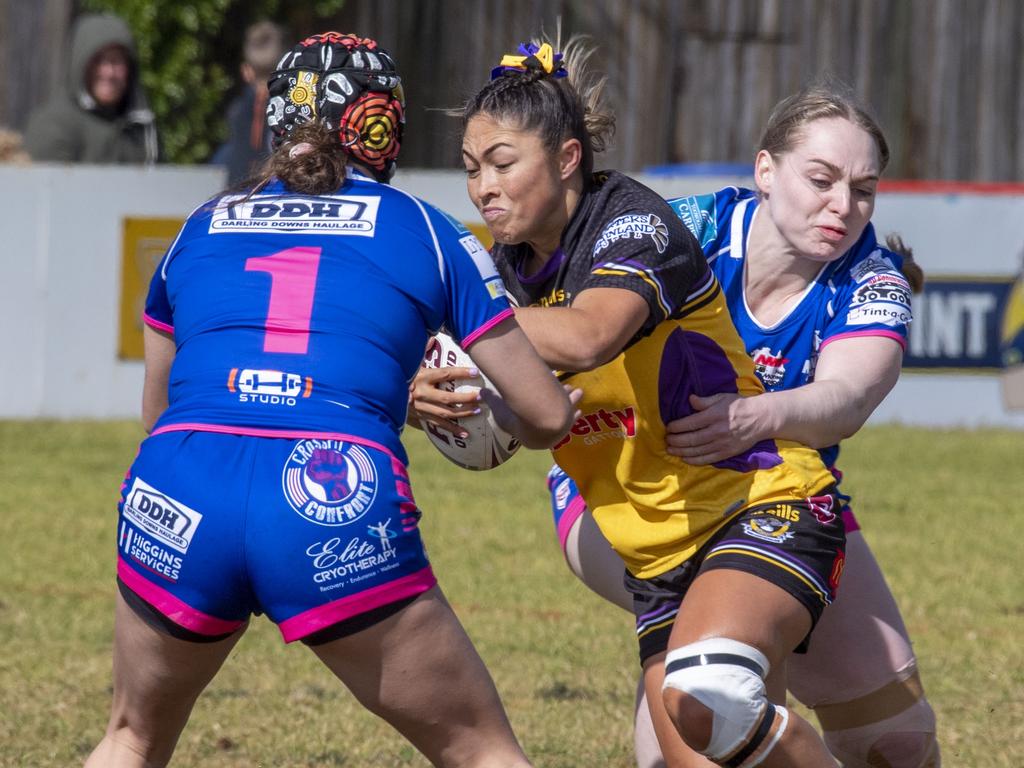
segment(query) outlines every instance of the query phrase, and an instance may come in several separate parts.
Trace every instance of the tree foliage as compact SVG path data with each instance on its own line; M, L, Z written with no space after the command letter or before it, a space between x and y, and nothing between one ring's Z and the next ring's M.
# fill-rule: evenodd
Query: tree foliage
M270 19L294 30L307 30L327 21L342 8L345 0L321 0L300 4L292 4L277 0L96 0L82 0L82 10L114 12L124 18L133 31L138 49L143 84L157 119L164 158L167 162L187 164L206 161L226 135L224 108L236 85L245 28L260 19Z

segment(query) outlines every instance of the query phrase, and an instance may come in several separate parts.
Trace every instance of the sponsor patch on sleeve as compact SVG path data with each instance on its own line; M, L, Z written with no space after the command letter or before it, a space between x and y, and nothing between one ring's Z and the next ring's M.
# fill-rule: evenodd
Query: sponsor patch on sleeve
M848 325L861 325L880 324L893 327L910 324L912 317L910 307L888 302L871 302L860 306L853 307L849 312L846 321Z
M897 273L882 273L872 275L855 288L851 304L855 306L876 302L887 302L894 303L909 307L911 299L911 290L907 280Z
M459 239L459 242L469 255L473 261L482 278L487 281L498 276L496 268L490 254L474 234L468 233Z
M715 239L717 235L717 224L715 218L715 195L711 194L672 199L668 201L670 205L685 225L700 243L702 249Z
M628 214L618 217L607 224L595 243L593 254L594 258L612 244L620 240L629 238L638 240L647 237L652 239L659 254L665 251L669 240L668 227L658 216L652 213Z
M882 255L881 250L875 250L865 259L853 265L850 269L850 274L855 282L860 282L866 278L882 272L897 272L895 265L889 258Z
M494 279L488 280L485 284L489 294L492 299L496 299L507 296L507 293L505 287L501 278L496 276Z
M895 327L909 324L912 319L911 298L912 290L906 278L897 270L890 260L877 252L851 269L851 275L856 276L858 282L851 297L846 321L848 325L862 325L879 324Z

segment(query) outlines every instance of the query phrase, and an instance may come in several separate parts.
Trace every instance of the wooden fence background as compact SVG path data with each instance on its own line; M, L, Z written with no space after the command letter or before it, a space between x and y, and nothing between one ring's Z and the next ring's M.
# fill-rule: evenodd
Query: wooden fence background
M632 170L665 163L750 162L764 120L775 102L817 77L828 73L850 84L876 114L894 150L888 177L988 181L1024 181L1024 3L1020 0L424 0L348 0L334 26L374 36L392 50L404 75L410 100L409 129L402 160L405 166L448 167L458 163L457 122L439 110L456 106L483 82L501 55L541 28L553 35L560 17L563 33L591 34L599 49L594 64L609 76L609 99L618 117L617 138L602 165ZM61 13L73 8L73 0L0 0L0 123L21 127L27 105L41 100L53 85L61 46L39 45L59 38ZM30 28L36 40L19 32Z

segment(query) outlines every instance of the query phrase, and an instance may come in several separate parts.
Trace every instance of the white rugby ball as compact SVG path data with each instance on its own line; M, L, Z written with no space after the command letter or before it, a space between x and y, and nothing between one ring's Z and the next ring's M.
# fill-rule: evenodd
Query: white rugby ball
M435 447L450 461L463 468L474 470L485 470L494 468L508 460L520 447L519 441L497 424L488 406L480 401L480 413L455 419L469 434L466 438L461 438L432 424L426 420L421 420L424 431ZM457 367L477 367L471 358L448 334L438 333L429 343L423 362L423 367L432 368ZM456 382L445 382L441 386L448 391L474 390L484 386L496 392L490 381L481 373L477 379L463 379Z

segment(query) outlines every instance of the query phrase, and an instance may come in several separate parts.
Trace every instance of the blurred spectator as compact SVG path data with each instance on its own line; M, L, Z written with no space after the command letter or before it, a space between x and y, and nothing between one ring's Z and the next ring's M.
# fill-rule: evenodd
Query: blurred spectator
M229 186L251 176L261 162L269 156L271 134L266 125L265 116L268 98L267 81L285 51L284 29L269 21L260 21L246 29L242 63L240 69L244 89L230 104L227 111L228 137L225 143L218 151L213 161L227 166Z
M147 105L140 81L138 62L133 37L125 22L113 14L91 14L78 17L73 28L67 88L31 114L25 132L25 146L34 160L92 163L154 163L158 157L157 137L153 114Z
M0 164L17 164L21 165L28 164L31 160L30 156L24 149L21 135L14 131L6 128L0 127Z

